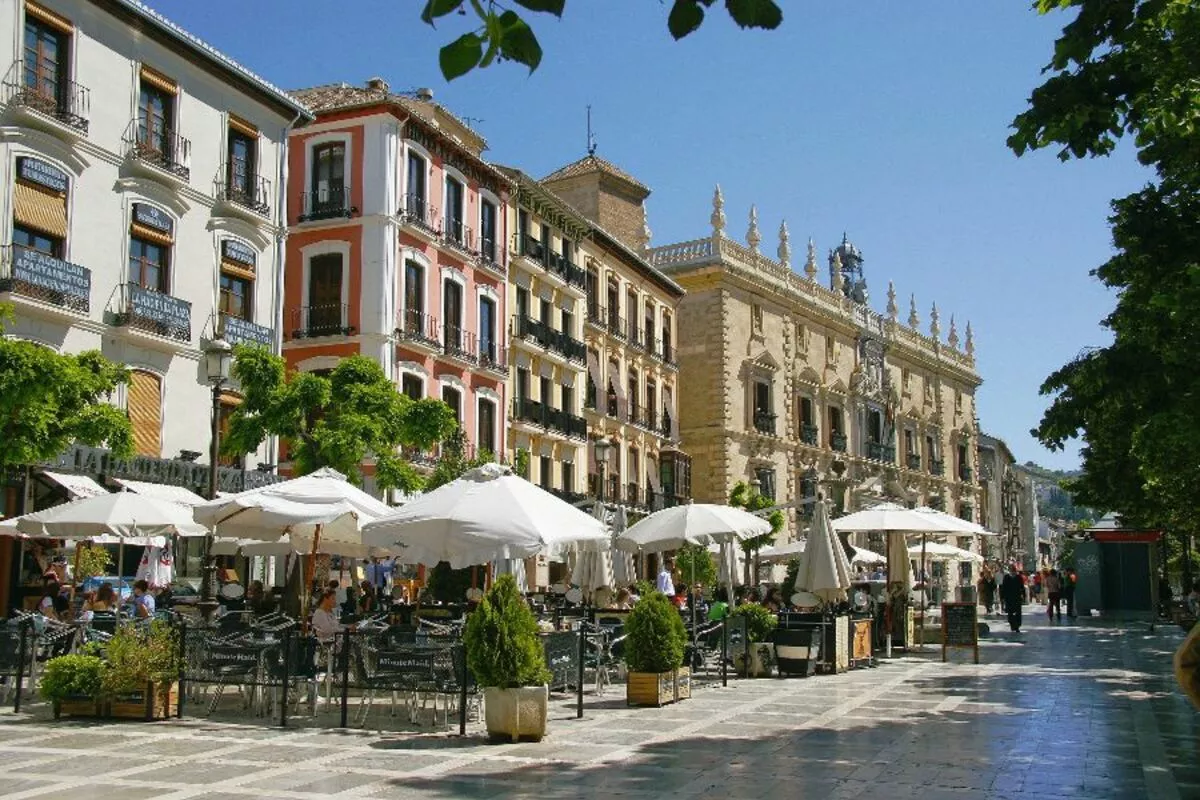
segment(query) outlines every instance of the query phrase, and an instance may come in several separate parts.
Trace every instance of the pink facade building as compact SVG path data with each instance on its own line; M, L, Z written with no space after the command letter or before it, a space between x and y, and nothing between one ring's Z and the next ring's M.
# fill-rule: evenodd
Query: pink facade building
M363 88L338 84L297 91L296 96L316 114L315 122L291 134L288 170L289 229L285 281L283 352L291 368L303 371L329 370L347 355L362 354L375 359L409 396L441 398L455 408L471 450L505 458L507 387L506 297L509 179L479 157L487 143L425 92L414 96L393 94L382 80L372 79Z

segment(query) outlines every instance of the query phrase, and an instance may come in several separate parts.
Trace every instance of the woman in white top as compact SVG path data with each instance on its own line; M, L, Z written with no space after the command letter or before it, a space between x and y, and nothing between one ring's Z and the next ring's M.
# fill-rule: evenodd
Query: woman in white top
M342 631L346 629L339 621L334 611L337 596L335 591L327 590L321 594L318 607L312 614L311 623L313 632L319 641L326 643L330 642Z

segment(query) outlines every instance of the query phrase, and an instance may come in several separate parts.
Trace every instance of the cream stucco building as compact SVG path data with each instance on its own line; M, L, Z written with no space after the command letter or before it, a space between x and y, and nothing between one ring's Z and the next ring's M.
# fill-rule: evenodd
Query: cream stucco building
M862 254L847 240L828 255L827 284L810 241L806 262L795 271L786 224L780 228L776 259L763 254L755 209L751 210L745 245L728 237L720 188L714 194L711 235L701 239L649 249L648 261L686 289L679 311L680 414L682 444L693 460L693 493L698 501L722 502L738 481L747 481L780 503L800 505L788 518L788 539L800 533L808 507L795 502L821 493L839 509L854 510L875 497L937 506L974 520L979 486L973 478L977 448L975 392L981 381L975 369L973 336L968 324L962 340L952 317L945 334L935 305L923 330L914 300L905 318L900 315L894 291L889 284L886 311L881 315L868 306ZM881 548L883 542L861 541L866 547Z

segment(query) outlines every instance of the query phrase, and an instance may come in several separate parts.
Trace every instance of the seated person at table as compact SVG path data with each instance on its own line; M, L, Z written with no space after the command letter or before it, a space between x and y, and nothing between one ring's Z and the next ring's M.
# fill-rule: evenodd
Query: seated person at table
M42 596L38 604L38 610L40 614L48 619L59 621L64 621L65 617L60 611L61 604L60 599L60 584L55 580L47 577Z
M149 583L143 579L135 582L133 593L133 614L136 618L141 619L153 617L156 609L156 604L155 597L149 592Z
M768 610L774 613L779 613L782 609L783 605L783 601L779 588L773 587L767 591L763 604Z
M687 606L687 586L681 583L678 587L674 595L671 599L676 607L682 609Z
M321 596L318 607L313 613L311 621L313 633L319 641L326 643L333 640L343 630L354 630L354 626L342 626L334 612L337 596L334 590L326 590Z
M611 607L617 610L628 610L632 609L631 594L629 589L622 588L617 591L614 601Z
M363 580L360 584L360 592L357 604L359 614L370 614L378 611L378 598L376 592L376 588L367 580Z
M265 615L273 612L275 608L275 598L265 590L262 580L253 580L244 598L246 607L257 615Z
M885 575L883 570L881 566L876 565L874 569L870 575L870 580L875 581L881 581L885 580Z

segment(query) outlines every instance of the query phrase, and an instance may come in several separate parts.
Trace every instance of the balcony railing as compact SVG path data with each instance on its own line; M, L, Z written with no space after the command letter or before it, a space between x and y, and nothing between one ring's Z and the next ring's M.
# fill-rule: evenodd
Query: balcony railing
M587 433L586 419L562 410L553 408L547 404L527 398L516 398L513 402L513 419L529 422L550 430L554 430L578 439L586 439Z
M398 211L398 215L404 223L412 225L425 231L432 236L438 237L442 235L443 220L437 208L427 200L423 195L407 194L402 197L402 205Z
M801 442L805 444L815 446L818 441L818 430L815 425L808 423L801 423L799 432Z
M593 302L589 301L587 308L587 320L588 322L602 327L606 325L607 313L603 307Z
M24 108L53 119L84 134L89 131L90 93L87 88L63 77L50 81L27 71L21 59L12 64L3 82L3 102L6 106Z
M645 427L644 410L635 402L631 401L627 403L627 421L635 425Z
M614 311L610 310L607 319L607 325L609 333L618 338L625 339L627 336L628 329L626 325L625 320Z
M214 195L218 200L238 205L266 218L270 216L271 183L267 178L257 175L239 175L229 168L233 165L226 164L220 169L214 181Z
M526 257L543 267L546 271L556 275L566 282L579 288L586 288L586 271L576 265L563 255L552 251L547 243L534 239L529 233L513 235L513 249L518 255Z
M868 441L866 444L866 455L868 459L890 463L895 463L895 447L878 442Z
M7 245L0 250L0 292L9 292L46 303L85 313L90 310L91 272L86 268L20 245Z
M347 183L302 194L302 212L298 218L299 222L344 218L349 218L357 213L357 209L351 205L351 189Z
M670 438L673 434L673 428L672 417L668 412L664 412L661 416L661 423L658 431L665 437Z
M662 348L662 358L665 362L667 364L674 367L678 367L677 352L670 341L664 341Z
M479 251L477 257L477 262L479 266L492 271L507 278L507 255L504 248L495 240L487 237L480 239Z
M289 315L288 338L292 340L332 336L348 336L356 333L356 328L349 324L349 304L324 304L306 306L292 309Z
M481 368L506 375L510 372L507 359L507 348L493 341L486 341L480 340L478 347L478 363Z
M435 348L440 347L439 333L440 329L437 318L423 312L419 309L408 308L401 312L398 326L395 330L395 335L400 340L422 344L428 347Z
M642 334L642 330L634 323L630 321L627 338L631 346L641 349L646 349L644 340Z
M555 330L546 322L532 318L527 315L521 315L516 321L513 334L522 338L532 340L542 347L557 352L571 360L582 363L586 361L586 345L580 341L563 332Z
M167 294L147 289L137 284L129 283L117 286L116 301L112 320L114 327L128 327L181 342L190 342L191 336L190 303Z
M171 129L150 127L135 118L130 123L123 137L126 156L168 172L185 181L190 180L190 141Z
M944 460L940 459L930 459L930 473L934 475L940 476L944 475Z
M465 223L460 219L455 219L448 215L444 221L443 232L443 239L445 243L457 249L465 252L473 256L478 254L479 250L477 246L475 232L473 228Z
M922 460L920 454L916 453L906 453L906 465L909 470L920 470Z
M753 426L759 432L771 435L775 435L776 431L776 423L777 415L772 413L755 410L753 417Z
M477 360L477 354L476 335L460 326L448 323L443 325L443 352L448 357L471 364L475 364Z
M847 438L845 434L838 431L833 431L830 435L830 445L832 450L840 452L846 452L847 446Z

